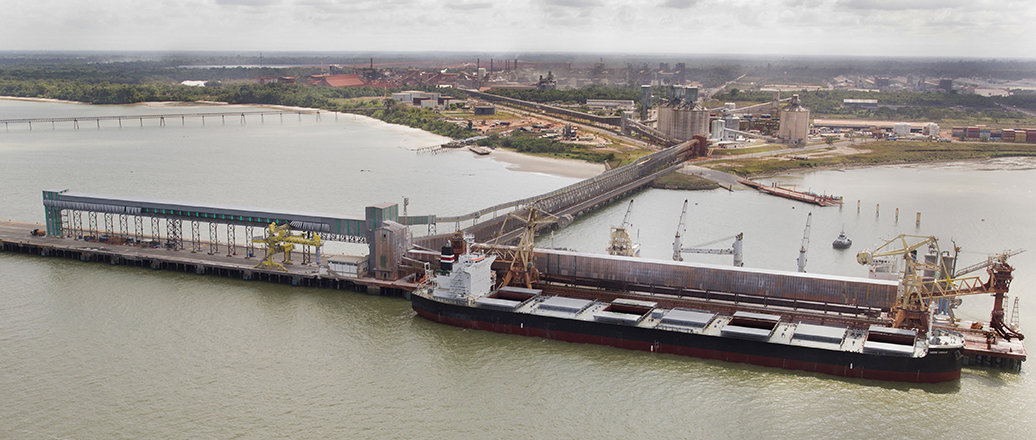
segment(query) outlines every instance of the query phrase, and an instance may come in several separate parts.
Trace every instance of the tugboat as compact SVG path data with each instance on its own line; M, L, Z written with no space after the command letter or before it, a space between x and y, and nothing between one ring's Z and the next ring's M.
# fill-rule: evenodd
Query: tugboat
M846 236L843 229L839 236L834 240L832 244L833 248L838 249L846 249L851 247L852 243L851 239Z

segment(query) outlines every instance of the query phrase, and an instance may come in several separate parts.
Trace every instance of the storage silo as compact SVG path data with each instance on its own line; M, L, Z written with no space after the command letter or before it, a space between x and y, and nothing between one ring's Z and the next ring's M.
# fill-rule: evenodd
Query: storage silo
M689 140L696 135L709 135L709 114L706 110L689 106L675 105L665 105L658 108L658 129L668 137L684 141Z
M724 138L725 121L721 119L716 119L711 121L711 139L723 140Z
M809 125L810 111L801 105L798 94L792 96L791 103L780 112L780 119L778 131L778 138L786 143L795 144L804 143L807 138L809 130Z
M709 112L696 104L697 94L697 88L689 88L682 86L675 86L672 98L665 104L660 106L658 110L658 130L668 137L682 141L690 140L696 135L708 136L710 132L709 119Z

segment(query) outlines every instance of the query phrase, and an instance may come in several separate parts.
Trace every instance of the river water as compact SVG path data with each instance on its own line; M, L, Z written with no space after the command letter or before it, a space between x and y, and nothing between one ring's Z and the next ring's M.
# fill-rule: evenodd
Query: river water
M925 385L859 381L788 371L460 329L417 319L405 300L0 253L0 438L618 438L1027 438L1036 426L1031 416L1036 388L1028 367L1020 375L967 369L958 383ZM509 170L504 163L459 152L429 155L410 150L443 141L436 136L359 117L287 115L225 121L167 120L167 124L105 121L101 125L11 126L0 134L0 219L42 222L41 189L62 188L91 193L359 215L367 204L410 198L410 213L456 214L563 186L575 179ZM1036 245L1035 161L1004 159L986 162L814 172L777 180L845 196L845 207L817 208L748 191L693 192L650 190L636 194L632 216L645 257L668 259L683 199L690 199L685 246L745 232L745 265L794 271L807 211L814 213L807 271L862 276L866 271L855 263L854 252L903 232L939 236L945 250L951 238L962 248L961 265L981 260L986 253ZM97 106L0 100L0 118L220 111L212 106ZM587 251L602 251L611 225L620 222L627 206L617 202L540 241ZM1017 270L1012 292L1022 297L1021 325L1036 321L1029 296L1036 284L1036 251L1012 258ZM966 318L986 318L991 299L971 296L958 312ZM834 251L829 243L842 228L856 242L849 252ZM729 256L686 255L686 260L729 265ZM923 213L920 228L913 223L916 211Z

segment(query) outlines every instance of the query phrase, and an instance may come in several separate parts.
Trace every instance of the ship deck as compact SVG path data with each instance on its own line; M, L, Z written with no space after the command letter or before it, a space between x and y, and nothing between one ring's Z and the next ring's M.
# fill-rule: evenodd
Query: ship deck
M658 303L632 299L632 303L640 303L641 310L635 313L620 308L631 300L621 299L606 301L541 293L522 301L493 298L494 294L474 300L471 305L478 308L505 310L516 313L592 322L599 322L643 328L727 338L749 339L775 344L798 346L851 353L880 353L888 355L921 358L928 353L927 341L911 338L912 344L890 343L868 339L869 329L848 327L841 325L822 325L790 320L779 315L740 311L728 314L702 310L676 307L670 308L658 307ZM461 303L460 298L456 296L454 303ZM612 310L617 303L621 310ZM435 295L441 301L443 296Z

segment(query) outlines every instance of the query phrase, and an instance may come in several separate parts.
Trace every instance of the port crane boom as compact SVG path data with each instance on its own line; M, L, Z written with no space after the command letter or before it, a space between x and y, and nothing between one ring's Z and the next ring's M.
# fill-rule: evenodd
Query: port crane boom
M807 253L809 242L809 238L812 212L807 215L807 220L803 235L802 243L800 247L799 255L797 261L798 271L804 273L807 260Z
M985 283L977 277L963 277L951 278L951 270L939 260L933 263L921 262L917 259L917 249L927 245L933 255L942 256L936 238L931 236L918 236L902 234L879 246L875 251L864 250L857 254L857 262L874 267L883 257L900 257L906 263L895 307L894 326L902 328L912 328L922 332L930 331L931 302L936 299L978 294L994 294L994 303L990 325L996 334L1008 340L1015 338L1023 340L1024 336L1009 326L1004 320L1003 303L1013 276L1013 268L1007 262L1010 252L989 256L986 267L989 278Z
M985 269L989 267L992 262L991 260L987 259L987 261L983 261L966 267L958 270L954 273L954 277L959 277L976 271ZM1025 249L1020 249L1018 250L1004 252L1008 258L1019 254L1025 252Z
M630 234L632 227L630 220L632 209L633 201L631 198L621 226L611 226L609 246L606 250L611 255L628 256L639 257L639 244L634 242Z
M673 245L673 261L683 261L682 253L693 253L723 255L733 255L733 265L739 267L743 267L743 254L742 247L743 233L703 243L687 248L682 247L681 234L685 229L685 223L688 201L685 200L683 206ZM705 246L709 246L726 240L735 239L730 248L705 248Z

